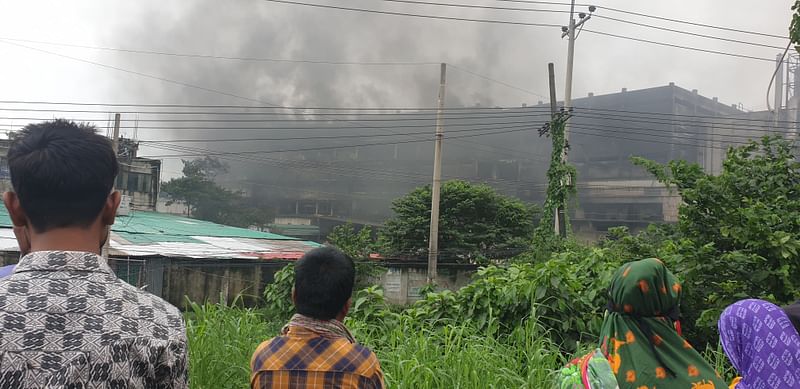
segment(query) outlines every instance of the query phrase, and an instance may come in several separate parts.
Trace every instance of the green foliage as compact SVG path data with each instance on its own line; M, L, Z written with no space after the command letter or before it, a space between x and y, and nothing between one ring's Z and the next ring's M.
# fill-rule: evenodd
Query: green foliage
M555 218L559 208L564 209L565 225L568 230L570 225L566 219L568 202L577 192L573 184L577 176L577 171L573 166L565 162L563 155L567 147L564 129L570 114L561 111L542 131L543 134L547 134L552 140L551 162L547 174L547 192L541 220L536 230L537 240L542 241L547 241L546 236L553 235L554 230Z
M327 237L327 241L332 245L336 247L347 255L354 259L368 259L370 255L375 251L375 244L372 238L373 230L369 227L364 227L357 231L351 223L336 226Z
M516 199L500 195L487 185L474 185L464 181L447 181L442 186L440 207L439 240L440 261L479 262L489 259L508 257L526 247L534 226L533 220L536 213L535 208ZM418 257L427 255L431 206L431 186L424 186L393 202L394 217L386 222L385 228L381 232L381 239L388 254Z
M291 263L285 266L273 275L273 281L265 287L264 294L265 310L266 314L280 320L287 320L294 312L294 308L291 295L294 284L294 265Z
M269 223L273 216L269 208L263 204L253 205L253 200L243 197L241 193L223 188L213 181L218 174L227 172L228 166L214 158L206 157L195 161L184 160L183 177L173 179L163 184L161 189L171 200L166 203L169 205L177 201L187 204L190 216L203 220L229 225L247 228L252 226L263 228Z
M729 150L721 175L715 176L704 173L698 165L679 160L663 165L640 159L634 161L652 173L663 183L676 187L683 199L676 234L669 245L661 249L672 256L664 259L684 281L685 298L683 308L691 323L698 326L690 329L695 342L714 343L716 336L716 321L722 309L736 300L747 297L763 298L781 304L789 303L800 294L797 283L800 278L800 168L790 143L782 139L765 137L762 141Z

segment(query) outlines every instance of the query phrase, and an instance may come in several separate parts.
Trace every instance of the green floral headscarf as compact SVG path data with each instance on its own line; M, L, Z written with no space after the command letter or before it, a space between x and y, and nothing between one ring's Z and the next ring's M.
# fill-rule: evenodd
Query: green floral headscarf
M722 389L728 386L693 347L677 333L673 323L677 319L681 293L681 284L659 259L645 259L623 265L615 274L610 290L608 311L601 330L601 349L608 358L621 389L644 389L661 388L692 389Z

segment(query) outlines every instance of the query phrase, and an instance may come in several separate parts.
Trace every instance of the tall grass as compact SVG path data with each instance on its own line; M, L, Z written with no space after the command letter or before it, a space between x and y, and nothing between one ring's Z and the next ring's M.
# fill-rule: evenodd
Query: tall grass
M190 378L191 389L249 388L250 359L259 343L276 335L283 323L266 320L260 313L254 310L215 304L201 305L192 302L186 317L189 346Z
M468 389L501 388L550 388L554 372L566 362L559 351L536 320L524 320L511 334L496 337L481 333L466 323L451 323L428 327L418 323L396 322L391 325L353 321L348 322L356 338L376 352L382 365L388 387L401 389L454 388ZM191 309L187 316L187 328L190 352L190 379L192 389L249 388L249 363L253 352L259 343L278 334L283 322L269 320L256 310L213 304L191 304Z
M435 325L414 320L348 320L348 325L359 342L375 351L381 363L388 388L405 389L423 389L454 388L462 389L539 388L551 388L557 371L567 362L567 358L536 319L526 318L509 333L501 335L492 335L486 330L478 330L468 321L438 321ZM249 388L249 364L252 354L259 343L277 335L284 320L264 316L260 311L216 304L199 305L192 303L186 316L190 353L190 371L191 389L206 389ZM729 382L736 375L720 346L705 350L704 355L711 365ZM595 345L579 345L580 353L590 350Z
M550 387L555 370L561 367L564 361L558 349L535 320L525 320L510 334L498 337L479 332L468 324L454 323L428 327L417 324L401 323L383 330L360 323L351 324L358 340L373 349L381 362L388 387L401 389L422 388L535 388Z

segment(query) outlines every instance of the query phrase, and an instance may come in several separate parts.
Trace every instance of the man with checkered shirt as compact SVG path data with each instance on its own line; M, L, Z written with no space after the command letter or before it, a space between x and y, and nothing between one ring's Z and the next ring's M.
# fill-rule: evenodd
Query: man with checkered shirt
M292 297L297 312L283 329L281 335L264 342L258 346L251 360L251 389L384 389L383 373L376 355L366 347L359 345L342 322L350 308L355 272L353 261L337 249L330 247L323 247L309 251L294 265L295 281Z
M159 298L136 288L118 279L100 253L109 236L121 195L112 188L119 169L116 155L109 140L95 132L93 127L62 120L27 125L12 142L7 159L14 191L3 194L22 256L12 275L0 280L0 389L13 388L188 388L187 345L184 325L179 311Z

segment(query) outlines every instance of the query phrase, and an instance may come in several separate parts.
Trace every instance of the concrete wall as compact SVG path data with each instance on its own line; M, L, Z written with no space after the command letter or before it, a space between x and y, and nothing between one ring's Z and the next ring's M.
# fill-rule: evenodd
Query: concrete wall
M194 302L219 302L232 303L238 296L242 296L242 302L248 306L255 306L259 304L265 287L272 281L275 273L285 266L287 262L279 262L219 260L191 261L173 260L164 266L163 273L164 280L160 295L170 303L182 308L186 305L186 298ZM157 294L156 290L150 291Z
M140 286L181 308L185 308L187 299L196 302L222 302L231 303L240 295L245 306L255 306L260 304L264 288L272 281L275 273L289 262L272 262L213 260L149 259L147 263L146 276L137 276L136 272L127 278L143 280ZM386 265L387 271L375 280L384 290L387 301L392 304L405 305L420 299L419 291L426 283L426 263L391 263ZM456 290L468 284L477 267L472 265L440 264L437 284L442 288ZM122 261L116 266L112 266L120 277L126 280L126 267Z
M383 287L385 297L389 303L399 305L407 305L421 298L419 290L427 284L427 264L423 263L386 263L387 270L377 282ZM476 265L439 264L437 282L438 287L443 289L456 290L470 283L472 274L478 269Z

